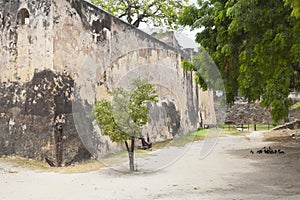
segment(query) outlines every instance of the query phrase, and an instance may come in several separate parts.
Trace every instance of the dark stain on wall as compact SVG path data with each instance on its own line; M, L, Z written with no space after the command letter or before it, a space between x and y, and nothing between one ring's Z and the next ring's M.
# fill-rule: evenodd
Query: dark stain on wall
M178 132L180 128L180 122L181 120L180 113L176 108L175 104L172 102L163 102L162 105L164 109L165 109L167 114L167 118L169 119L167 123L169 132L171 133L173 137L178 134Z
M0 104L3 105L0 109L0 155L15 155L42 160L46 157L55 160L55 142L53 136L55 121L56 117L60 115L64 115L63 131L64 141L64 145L63 156L65 161L75 160L80 161L91 158L90 154L84 147L79 137L73 120L72 107L72 103L71 99L74 85L73 79L69 76L55 73L49 70L44 70L34 75L33 79L29 82L24 84L14 83L0 83Z
M90 24L89 23L87 17L84 12L84 11L88 12L85 9L89 8L86 6L86 2L75 0L67 0L76 11L80 17L82 23L84 28L87 30L91 30Z
M175 135L179 135L183 134L181 128L181 116L180 112L176 106L175 103L167 100L167 101L162 102L161 105L157 104L152 104L148 106L150 106L149 127L152 127L153 130L148 130L150 134L156 133L160 140L170 139L171 138L167 138L162 127L167 127L169 134L170 132L174 138Z
M194 97L195 95L193 89L193 77L192 72L187 71L183 73L185 73L186 81L187 95L188 101L188 107L187 105L188 110L189 118L192 124L197 124L199 122L198 115L198 107L199 105L195 102L199 102L198 101L194 102Z

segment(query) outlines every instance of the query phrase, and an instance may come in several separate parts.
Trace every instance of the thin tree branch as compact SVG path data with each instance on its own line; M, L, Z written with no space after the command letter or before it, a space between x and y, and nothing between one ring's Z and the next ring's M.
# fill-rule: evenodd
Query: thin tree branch
M125 145L127 149L128 153L130 151L129 146L127 141L125 139Z

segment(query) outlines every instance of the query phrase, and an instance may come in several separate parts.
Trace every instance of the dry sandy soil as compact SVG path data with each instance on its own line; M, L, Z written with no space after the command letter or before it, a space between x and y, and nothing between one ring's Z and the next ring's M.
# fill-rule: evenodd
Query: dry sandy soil
M256 132L241 136L232 136L220 137L216 146L205 158L201 159L200 153L205 141L194 142L181 158L169 166L155 172L129 174L106 168L86 173L66 174L54 172L43 172L16 167L0 160L0 200L28 199L71 200L88 199L106 200L121 199L181 199L254 199L300 199L300 139L291 139L289 131L265 132ZM270 146L274 149L279 148L285 151L285 154L269 155L265 154L249 153L251 149L255 152L265 146ZM151 152L151 156L145 156L137 160L142 164L146 162L160 162L154 154L169 153L171 149L167 148L163 150Z

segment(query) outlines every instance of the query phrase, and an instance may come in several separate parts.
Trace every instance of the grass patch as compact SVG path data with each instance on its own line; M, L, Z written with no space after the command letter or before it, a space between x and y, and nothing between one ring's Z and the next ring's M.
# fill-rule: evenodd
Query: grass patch
M297 109L300 108L300 101L291 106L291 110Z
M207 129L202 129L197 131L191 132L185 135L176 137L175 138L160 142L158 142L154 143L152 147L154 150L159 149L165 148L165 147L170 145L171 146L176 146L178 147L183 146L191 142L195 141L202 140L206 137L207 133Z
M240 131L236 130L238 131L232 131L228 133L233 136L237 136L241 135L245 133L245 130L244 132Z
M203 129L193 132L191 132L183 136L176 137L171 141L170 145L173 146L183 146L191 142L196 141L202 140L206 137L208 130L209 129Z
M206 137L207 133L207 129L202 129L197 131L191 132L185 135L176 137L175 138L160 142L158 142L154 143L152 147L154 150L159 149L165 148L165 147L169 145L172 146L183 146L190 142L201 140L202 140Z
M248 133L248 131L244 130L243 132L235 129L227 130L229 129L223 129L222 132L221 136L226 136L230 135L233 136L237 136L242 135Z
M45 172L55 172L68 174L79 173L84 173L99 170L99 169L104 167L104 165L100 162L96 160L91 160L73 165L66 167L50 167L46 162L29 159L16 156L10 156L6 157L0 158L0 161L6 162L11 164L15 167L19 167L38 171Z
M17 156L8 156L0 158L1 161L6 162L11 164L15 167L19 167L26 168L34 170L46 170L50 168L50 166L45 162L29 159Z
M256 127L257 131L265 130L269 130L275 127L276 126L269 124L271 125L265 124L257 124ZM254 126L253 125L249 126L253 128L251 129L254 129Z
M246 124L244 124L244 131L239 131L237 129L235 125L231 125L229 130L227 125L223 128L223 132L227 133L225 134L235 135L239 135L239 132L242 133L248 132L250 131L254 131L254 124L249 124L249 131L248 129L248 125ZM271 125L265 124L256 124L256 131L269 130L275 127L276 126L269 124Z
M235 126L232 125L230 129L226 128L228 127L223 128L222 133L223 136L229 135L236 136L243 135L248 133L252 131L254 131L254 124L249 124L249 131L248 129L248 125L244 125L244 131L238 130L237 130ZM271 125L265 124L256 124L256 131L265 131L270 130L276 126L269 124Z
M158 142L156 142L152 145L152 149L155 150L164 148L169 145L172 141L172 139L169 139L169 140Z
M102 158L104 159L118 159L127 158L128 156L127 150L123 150L125 151L121 151L116 153L112 153L107 155ZM135 148L135 152L137 149L138 148Z

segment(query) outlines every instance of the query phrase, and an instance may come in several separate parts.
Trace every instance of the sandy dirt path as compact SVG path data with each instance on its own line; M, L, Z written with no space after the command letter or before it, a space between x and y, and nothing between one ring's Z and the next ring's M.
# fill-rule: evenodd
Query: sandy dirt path
M270 143L262 142L261 132L256 132L245 136L235 136L221 137L212 152L204 159L200 159L200 151L204 141L194 142L182 158L170 166L162 170L152 173L134 175L122 173L109 169L103 169L93 172L78 174L64 174L48 172L38 172L25 169L16 168L6 163L0 163L0 200L16 200L20 199L29 200L38 200L43 199L56 200L79 199L96 200L158 199L176 199L180 200L205 199L300 199L300 177L299 166L300 162L299 155L294 152L288 152L284 155L275 155L272 157L266 155L250 154L249 149L255 150L267 145L273 145ZM298 162L293 163L294 159Z

